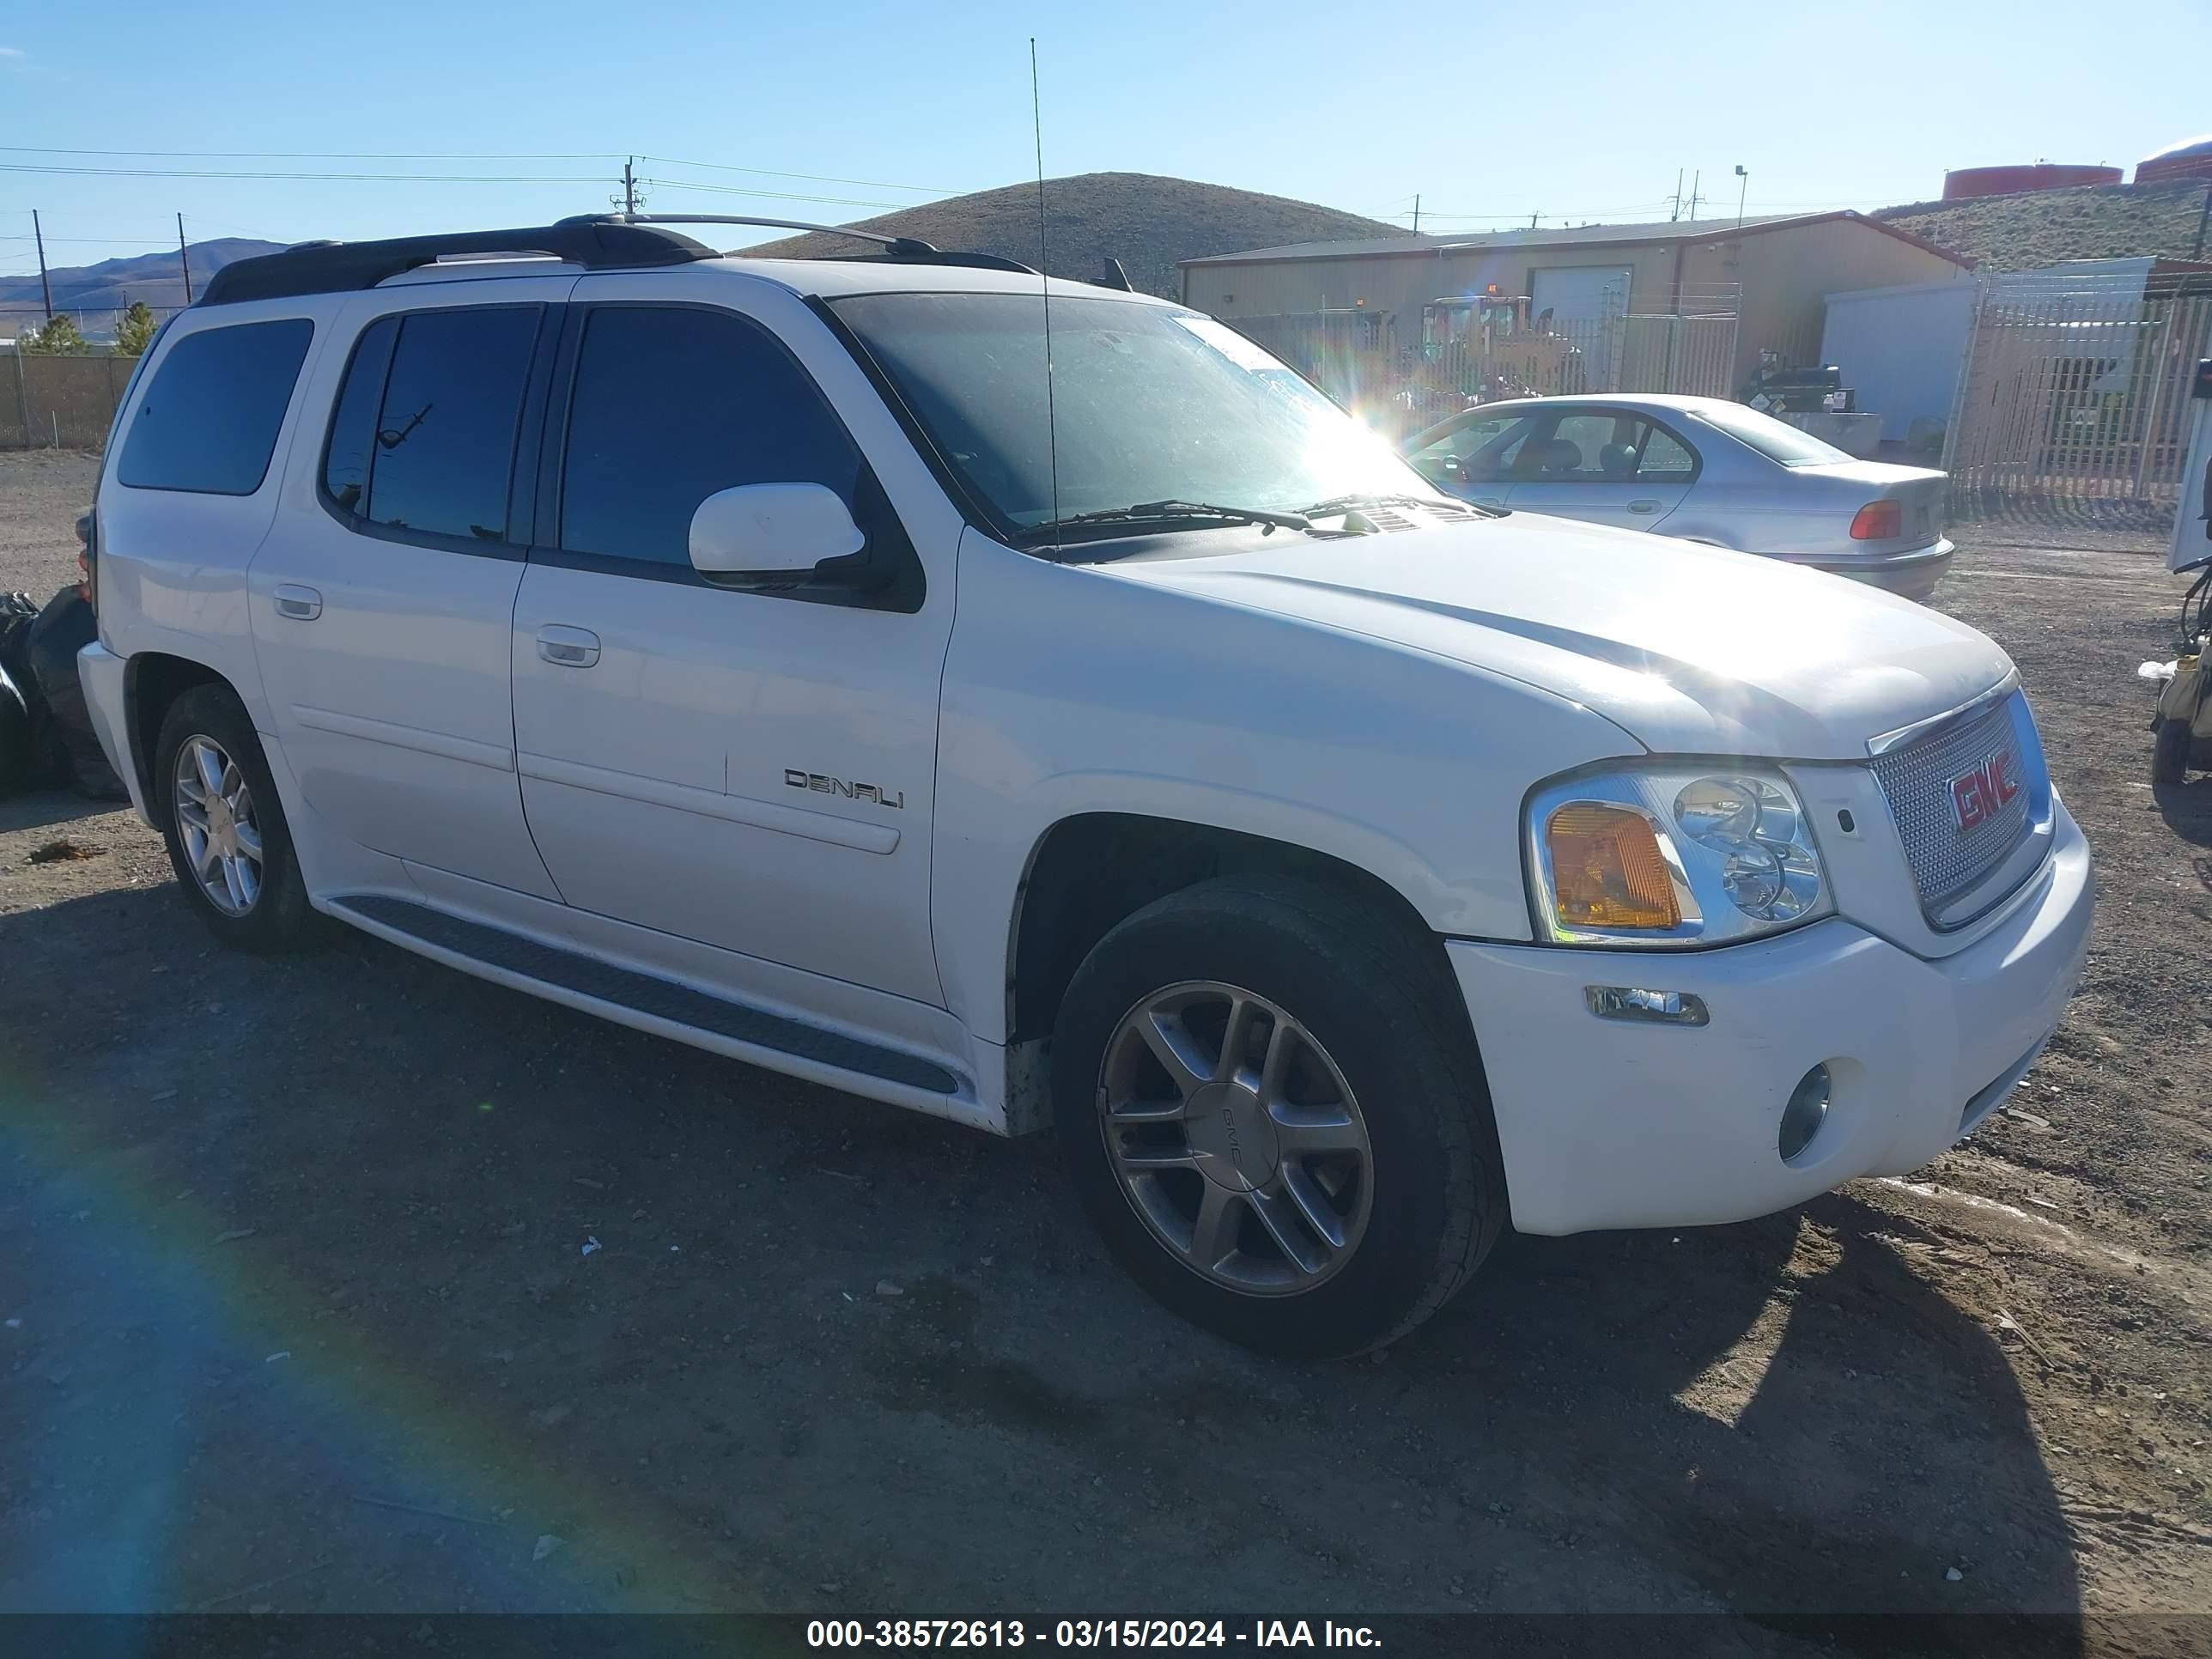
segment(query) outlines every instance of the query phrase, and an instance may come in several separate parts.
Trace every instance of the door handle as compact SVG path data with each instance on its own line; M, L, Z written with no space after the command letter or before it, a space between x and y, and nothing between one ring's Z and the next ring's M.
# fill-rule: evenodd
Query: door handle
M272 596L276 611L281 617L311 622L319 617L322 608L322 597L313 587L293 584L280 584L274 588Z
M1657 500L1645 499L1629 501L1626 509L1632 513L1641 514L1648 514L1657 511L1661 504Z
M580 668L590 668L599 661L602 645L598 635L587 629L563 625L548 624L538 629L536 636L537 653L543 660L555 665Z

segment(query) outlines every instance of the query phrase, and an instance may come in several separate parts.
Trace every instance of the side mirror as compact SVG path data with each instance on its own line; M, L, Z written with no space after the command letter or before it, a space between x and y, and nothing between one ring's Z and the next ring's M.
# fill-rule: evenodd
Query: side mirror
M689 553L693 568L703 575L801 581L823 573L823 566L862 553L866 541L846 504L833 490L818 483L758 483L726 489L706 497L695 510L689 532Z

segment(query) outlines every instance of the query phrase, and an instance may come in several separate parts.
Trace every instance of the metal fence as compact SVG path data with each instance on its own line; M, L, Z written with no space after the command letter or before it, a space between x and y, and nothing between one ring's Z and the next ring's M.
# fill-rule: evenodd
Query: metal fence
M97 449L104 444L117 406L137 360L103 353L86 356L0 355L0 449L43 448Z
M2212 354L2212 295L2114 295L2108 292L2012 292L1993 288L1980 297L1969 334L1945 451L1953 519L2156 536L2169 533L2182 489L2190 409L2187 386L2197 360Z
M1512 398L1583 393L1662 392L1728 396L1739 319L1732 309L1692 315L1631 313L1563 320L1515 331L1481 330L1444 342L1401 343L1384 318L1356 311L1227 319L1235 327L1377 425L1405 433L1479 403Z

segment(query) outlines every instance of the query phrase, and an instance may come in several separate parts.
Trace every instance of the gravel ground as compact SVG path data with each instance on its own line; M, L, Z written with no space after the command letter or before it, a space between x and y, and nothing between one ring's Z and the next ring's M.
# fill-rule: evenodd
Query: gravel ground
M1911 1182L1860 1182L1793 1212L1735 1228L1505 1242L1468 1295L1377 1363L1297 1369L1214 1344L1153 1310L1101 1259L1042 1145L1000 1142L718 1060L504 991L349 933L305 960L261 962L211 949L143 825L56 795L0 805L0 1608L371 1610L605 1608L1321 1613L1480 1610L2212 1612L2211 1139L2191 1081L2209 1048L2197 957L2212 911L2212 781L2154 793L2138 660L2167 655L2180 583L2142 556L1972 545L1938 599L2013 651L2038 705L2057 777L2098 851L2102 900L2087 979L2048 1056L1982 1133ZM70 520L91 478L82 458L0 457L0 584L46 594L70 576ZM2090 1628L2087 1646L2135 1651L2126 1623Z

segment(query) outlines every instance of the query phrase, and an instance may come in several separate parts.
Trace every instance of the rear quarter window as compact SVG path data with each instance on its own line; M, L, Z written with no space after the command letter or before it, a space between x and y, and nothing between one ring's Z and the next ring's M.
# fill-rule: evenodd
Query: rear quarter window
M178 340L156 368L132 418L117 469L118 481L125 487L239 496L254 495L265 477L314 325L307 319L289 319L202 330Z

